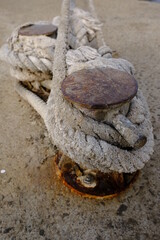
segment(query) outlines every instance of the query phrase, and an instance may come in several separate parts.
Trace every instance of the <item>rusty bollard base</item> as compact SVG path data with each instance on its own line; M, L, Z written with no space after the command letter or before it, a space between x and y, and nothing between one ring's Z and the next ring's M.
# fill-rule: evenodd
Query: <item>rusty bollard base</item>
M57 174L58 176L62 181L71 191L76 193L84 197L99 199L113 198L128 188L136 179L139 173L139 171L136 172L131 174L129 173L116 173L118 172L103 173L99 171L96 171L96 174L92 172L87 175L85 181L90 180L92 181L90 185L90 186L86 184L80 180L84 178L84 172L85 172L89 171L83 169L76 163L66 156L65 157L62 153L58 152L55 157L54 159L56 164L57 170Z

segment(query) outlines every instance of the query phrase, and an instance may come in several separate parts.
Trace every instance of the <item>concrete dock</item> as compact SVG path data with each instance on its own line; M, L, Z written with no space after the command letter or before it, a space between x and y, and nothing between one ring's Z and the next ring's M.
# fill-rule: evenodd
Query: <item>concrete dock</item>
M14 90L13 81L9 73L9 67L4 62L0 62L0 240L97 240L160 240L160 234L160 194L160 187L159 183L160 169L159 161L160 155L160 4L146 1L132 0L94 0L99 18L103 23L104 35L107 43L112 49L117 51L121 57L132 62L136 70L136 78L147 100L151 113L151 117L154 130L155 144L153 156L141 172L139 177L132 187L114 199L106 200L97 200L84 198L73 193L63 185L56 175L53 157L57 150L50 140L42 119ZM0 0L0 46L5 42L15 27L23 23L44 20L52 20L53 16L60 15L61 1L53 0L13 0ZM83 0L81 4L85 9L85 1Z

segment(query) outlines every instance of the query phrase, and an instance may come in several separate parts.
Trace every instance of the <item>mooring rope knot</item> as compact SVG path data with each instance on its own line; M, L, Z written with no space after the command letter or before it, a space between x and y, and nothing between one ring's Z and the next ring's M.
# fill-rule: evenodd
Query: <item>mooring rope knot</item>
M10 63L12 72L11 72L19 81L16 82L16 89L19 94L32 105L37 112L41 115L54 142L61 150L65 154L79 164L87 168L93 169L97 169L103 172L114 171L118 172L131 173L144 167L145 163L149 160L153 150L153 138L152 129L148 107L141 91L137 89L135 81L133 77L134 69L131 63L126 60L112 58L112 50L105 43L101 28L101 24L97 18L94 7L93 2L89 0L90 13L77 8L70 9L70 0L63 0L61 17L54 18L51 25L55 27L55 31L52 31L52 36L43 35L37 36L24 36L19 33L20 29L29 25L23 25L14 32L8 42L1 49L1 58ZM63 89L63 84L67 77L73 77L75 74L85 72L89 75L95 69L104 76L107 70L108 77L119 74L130 80L135 88L131 98L125 103L115 108L111 108L111 111L101 109L96 111L84 107L85 104L80 105L75 102L66 100ZM36 90L43 86L49 91L47 104L34 93L20 84L25 80L32 82ZM119 84L119 78L116 80L116 84Z

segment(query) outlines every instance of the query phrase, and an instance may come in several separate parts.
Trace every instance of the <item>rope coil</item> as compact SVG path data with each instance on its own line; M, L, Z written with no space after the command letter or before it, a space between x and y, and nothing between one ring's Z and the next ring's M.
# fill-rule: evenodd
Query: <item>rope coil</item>
M55 63L53 67L53 84L54 88L49 97L48 104L47 102L48 110L45 122L49 132L51 133L52 138L58 147L62 150L64 154L83 166L93 169L98 169L103 172L111 170L119 172L132 172L142 168L147 161L148 161L153 150L153 140L152 129L149 117L149 109L140 90L136 98L131 102L130 119L131 121L132 111L139 113L139 106L135 110L134 106L140 102L140 108L144 105L143 113L144 117L144 121L140 123L139 130L144 132L147 137L147 143L141 149L128 151L108 143L110 141L119 141L123 145L122 137L120 134L107 124L100 123L84 115L76 108L72 106L65 101L60 90L61 84L66 75L66 59L65 59L67 43L63 34L67 32L68 28L67 19L69 22L69 13L66 8L70 1L65 0L63 5L66 9L62 13L62 18L65 18L65 24L62 20L59 30L58 43L56 47L57 55L55 51ZM122 66L120 70L125 70ZM68 63L72 62L70 58ZM129 69L131 69L130 65L129 63ZM141 110L141 116L142 114L142 108Z
M30 56L29 60L19 54L15 55L7 49L5 54L3 54L3 59L7 60L13 67L14 75L22 63L26 67L34 67L33 73L36 80L41 82L45 81L46 86L51 87L51 91L46 105L36 95L30 92L25 91L23 87L17 84L16 88L17 92L35 108L43 118L49 132L55 144L62 150L64 154L68 156L79 164L92 169L97 169L103 172L113 171L122 172L133 172L144 167L144 165L149 159L153 151L153 136L148 107L140 89L131 102L129 112L127 116L130 121L135 124L139 132L142 132L147 138L147 142L142 148L129 150L123 149L129 146L121 134L111 126L106 123L97 121L70 104L64 99L61 90L60 92L62 82L68 74L84 68L88 69L98 67L113 68L133 74L134 70L133 66L127 61L123 59L115 59L111 58L112 50L106 45L102 36L101 26L95 14L94 3L90 0L89 5L91 10L91 14L83 14L83 21L80 21L82 12L75 8L70 10L70 0L64 0L62 6L62 11L60 21L56 17L53 22L57 24L58 28L58 36L52 47L51 58L47 58L49 62L46 64L46 58L38 58L38 64L36 67L34 56ZM94 50L88 43L94 39L94 33L97 41L97 46ZM75 27L77 22L83 23L83 28ZM32 73L26 71L29 79L33 81ZM15 44L17 35L13 33L12 40ZM67 51L68 45L72 46L72 49ZM46 82L53 76L52 82ZM54 60L53 68L51 69L53 58ZM86 35L90 34L86 42ZM23 76L18 77L23 81ZM75 22L70 19L74 18ZM38 78L37 71L39 75L39 81ZM86 31L87 26L89 30Z

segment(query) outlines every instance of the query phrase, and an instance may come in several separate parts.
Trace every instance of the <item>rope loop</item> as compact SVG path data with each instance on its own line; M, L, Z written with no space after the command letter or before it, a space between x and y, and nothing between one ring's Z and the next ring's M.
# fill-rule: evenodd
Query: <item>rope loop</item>
M93 169L97 169L103 172L113 171L131 173L142 168L149 159L153 151L153 141L152 126L150 120L150 116L147 104L140 90L127 106L127 110L122 111L113 109L111 122L96 120L88 110L75 106L64 99L61 89L61 85L63 81L69 74L82 69L105 68L110 68L125 72L132 75L134 71L132 64L126 60L112 58L112 51L109 46L105 43L101 27L102 25L97 18L95 8L92 0L88 0L90 13L75 7L74 2L69 0L63 0L61 12L61 17L55 17L52 22L58 27L58 33L56 37L40 36L23 36L19 35L19 29L24 26L29 26L25 24L19 27L13 32L11 37L5 45L3 45L0 51L0 58L10 64L11 68L11 75L20 80L16 85L16 90L24 99L30 103L37 112L41 115L54 142L61 150L66 155L82 166ZM139 149L135 148L135 143L140 133L147 138L147 142ZM44 93L45 88L48 99L46 103L35 94L40 90ZM24 81L31 87L28 91L22 83ZM42 21L38 24L44 24Z

